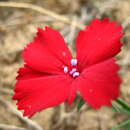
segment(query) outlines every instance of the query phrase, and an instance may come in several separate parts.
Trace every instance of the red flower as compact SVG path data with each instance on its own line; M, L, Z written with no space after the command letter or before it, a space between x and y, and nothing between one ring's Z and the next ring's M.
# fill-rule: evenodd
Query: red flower
M77 54L76 58L72 58L71 52L69 50L63 38L58 31L52 29L48 27L44 30L38 28L38 32L33 42L31 42L23 52L23 57L25 62L25 66L19 70L16 85L15 92L13 99L17 100L18 110L24 110L24 116L31 116L37 112L47 108L57 106L67 100L70 105L74 100L78 91L79 91L84 100L94 108L97 109L103 106L112 106L111 101L116 99L119 95L120 85L121 81L118 75L119 66L115 62L114 56L119 53L122 45L120 41L123 34L121 25L118 25L117 22L110 22L108 18L101 20L97 19L93 20L92 23L79 33L76 42L76 48Z

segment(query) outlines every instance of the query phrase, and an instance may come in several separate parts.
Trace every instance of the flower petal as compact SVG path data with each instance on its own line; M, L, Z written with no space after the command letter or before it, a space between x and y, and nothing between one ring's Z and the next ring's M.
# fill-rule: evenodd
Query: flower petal
M68 65L71 59L71 54L64 40L58 31L52 29L48 27L47 26L45 30L39 29L36 37L32 43L30 43L24 51L23 54L24 59L26 64L32 68L38 71L43 72L55 74L59 74L63 73L63 67L64 65Z
M30 117L37 112L41 111L43 109L56 106L67 100L69 95L70 89L70 85L73 79L66 75L61 75L59 76L53 76L43 77L27 80L20 80L16 83L15 94L13 97L13 99L18 101L17 103L19 111L20 110L24 110L24 116L26 116Z
M116 55L120 50L122 45L120 41L121 38L123 34L122 30L122 26L115 22L110 22L108 18L106 18L103 20L95 19L90 25L85 28L85 30L80 31L78 36L77 39L76 43L77 53L77 58L79 62L79 69L82 70L86 67L87 67L94 64L112 57Z
M34 70L29 67L30 66L24 65L24 67L21 67L18 72L18 76L15 78L18 80L26 80L30 79L35 78L46 76L50 75L46 73L42 73Z
M96 109L101 107L105 105L106 106L111 106L111 101L117 99L119 95L120 85L121 81L117 73L118 69L119 71L119 66L116 64L114 59L110 59L95 65L84 70L79 78L79 88L78 88L80 92L82 97L83 97L86 102Z
M70 62L72 58L71 52L70 51L68 47L67 48L67 43L65 43L64 39L59 32L49 27L46 27L46 30L44 31L41 29L39 29L39 33L41 33L41 34L44 38L45 43L47 47L53 54L54 55L66 65L69 66L71 66L71 62Z

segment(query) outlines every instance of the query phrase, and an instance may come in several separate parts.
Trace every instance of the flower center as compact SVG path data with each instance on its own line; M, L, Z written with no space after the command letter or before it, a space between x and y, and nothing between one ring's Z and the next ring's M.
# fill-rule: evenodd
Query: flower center
M69 68L66 66L64 66L64 73L68 74L67 73L69 74L74 78L78 77L80 74L77 68L77 63L78 63L77 59L71 59L71 63L72 67L69 71Z

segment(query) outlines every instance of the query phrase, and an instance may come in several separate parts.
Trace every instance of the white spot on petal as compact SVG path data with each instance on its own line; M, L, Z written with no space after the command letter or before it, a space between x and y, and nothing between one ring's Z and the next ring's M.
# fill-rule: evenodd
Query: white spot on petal
M31 105L27 105L28 109L31 109Z
M98 38L99 42L101 39L102 38Z
M66 52L62 52L62 55L65 56L66 56Z
M92 93L93 91L93 89L89 89L89 92Z

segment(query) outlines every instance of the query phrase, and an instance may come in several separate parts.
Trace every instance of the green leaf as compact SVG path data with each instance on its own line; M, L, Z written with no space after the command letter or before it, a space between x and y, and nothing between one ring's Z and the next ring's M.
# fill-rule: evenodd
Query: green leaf
M130 111L130 106L127 102L122 99L120 99L120 98L116 100L117 103L121 105L121 106L129 111Z
M120 99L118 99L114 102L112 103L112 107L114 111L121 113L129 114L130 116L130 105L122 99L118 98ZM117 130L121 128L124 128L126 130L130 130L130 120L126 120L128 121L125 121L122 123L111 129L113 130Z
M128 121L125 121L122 123L118 125L111 129L112 130L117 130L121 128L127 127L128 129L125 130L129 130L130 128L130 120L126 120Z
M113 111L116 112L120 113L121 111L119 107L120 106L118 106L114 104L112 106Z
M128 109L125 109L118 105L113 104L113 106L112 107L115 112L121 113L130 114L130 111L126 110Z
M128 103L121 99L118 99L114 102L116 103L113 103L113 107L114 111L122 113L121 112L128 114L130 114L130 105Z
M83 99L81 98L77 107L78 112L85 103Z

